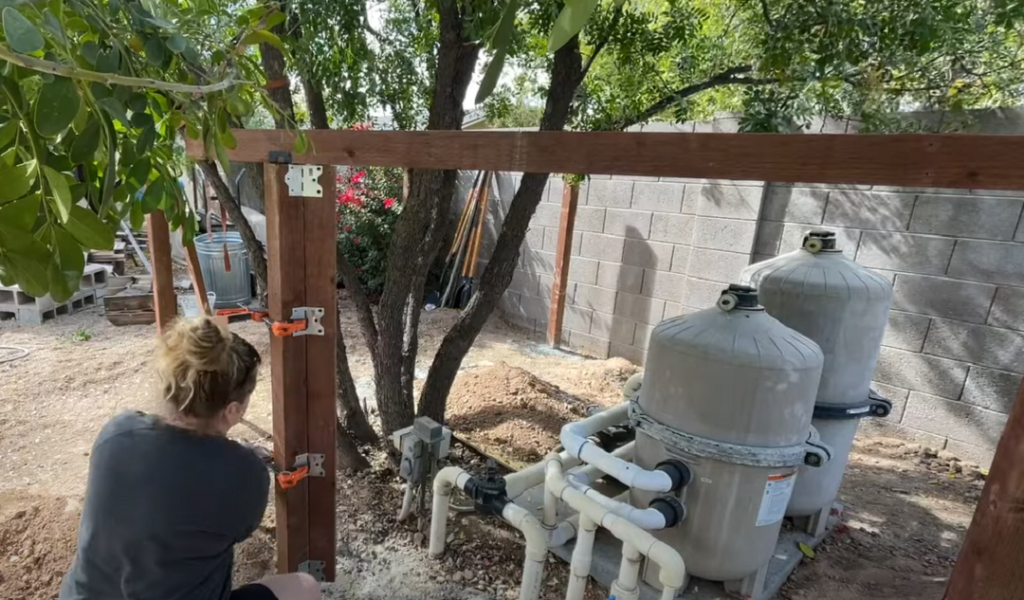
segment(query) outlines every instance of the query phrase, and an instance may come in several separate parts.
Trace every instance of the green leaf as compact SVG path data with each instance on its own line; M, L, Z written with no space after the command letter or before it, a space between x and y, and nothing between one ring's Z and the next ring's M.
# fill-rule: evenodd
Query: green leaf
M130 120L123 105L114 97L109 97L98 100L97 103L112 117L120 121L123 126L130 127Z
M286 52L284 45L278 36L266 30L253 30L246 35L242 40L242 44L248 45L269 44L284 53Z
M269 30L278 25L283 24L287 20L287 16L283 12L277 11L266 17L264 24L265 29Z
M487 99L494 90L500 77L505 62L506 52L506 48L499 48L495 53L485 72L477 92L475 99L476 104L481 104Z
M85 264L85 260L82 246L66 231L58 226L52 229L57 261L51 264L49 277L50 283L50 293L54 300L58 302L67 301L79 288Z
M71 125L78 113L81 103L77 85L70 79L63 77L54 77L52 82L44 84L41 88L35 104L35 128L42 137L55 137L61 134Z
M67 39L60 22L49 9L44 9L42 15L42 23L48 32L52 35L63 45L67 45Z
M184 37L177 33L175 33L168 38L166 44L167 48L176 54L180 54L184 52L187 46L187 42Z
M163 177L161 176L149 184L144 192L141 204L143 212L147 214L158 210L163 201L165 193L165 182Z
M131 117L131 126L137 129L142 129L154 127L154 121L152 116L145 112L134 112Z
M11 119L1 126L0 127L0 148L6 148L15 138L19 131L19 121L15 119Z
M151 161L147 158L141 158L134 162L125 177L126 181L131 183L134 189L139 189L146 184L152 170Z
M36 169L37 163L33 160L16 166L0 166L0 204L12 201L22 197L29 192L37 177Z
M495 50L495 54L490 62L482 80L475 99L477 104L481 104L494 90L499 80L503 68L514 29L516 15L519 7L519 0L510 0L503 13L491 45Z
M77 137L69 152L69 158L73 164L92 163L101 139L100 123L98 119L91 119L86 126L84 131Z
M38 28L19 12L16 8L9 6L3 9L2 14L3 27L6 39L12 50L22 54L31 54L43 50L45 43L43 37Z
M151 126L142 130L137 139L135 148L138 155L145 155L152 149L155 143L157 134L155 126Z
M144 216L142 204L140 201L133 201L131 205L129 216L129 221L131 228L136 230L141 228L144 224Z
M548 42L548 51L552 53L559 49L575 36L580 33L598 5L600 0L566 0L565 5L559 14L552 28Z
M71 208L73 204L73 200L69 185L67 181L61 173L46 165L42 165L42 169L43 173L49 185L51 194L48 198L53 200L53 207L57 212L61 222L66 223L69 217Z
M12 167L14 163L17 158L17 147L13 147L0 154L0 166Z
M96 70L105 73L118 73L120 69L120 52L115 48L111 48L100 51L96 60Z
M229 130L219 133L218 136L219 141L225 148L233 150L237 148L237 141L233 133Z
M0 207L0 222L23 231L30 232L34 226L39 216L40 208L40 194L34 193Z
M49 283L47 274L49 261L48 257L43 259L36 255L12 250L9 254L8 266L16 284L26 293L35 297L44 297L49 291Z
M141 113L146 111L149 105L148 98L144 93L137 92L130 95L126 102L127 107L134 113Z
M81 46L81 54L90 65L96 66L98 62L100 54L100 47L94 40L86 40ZM87 31L88 29L88 25L86 25Z
M145 52L147 60L154 66L158 66L162 65L165 57L165 48L163 40L157 36L152 36L147 39L145 46Z
M66 29L80 33L87 33L91 31L91 29L88 24L82 19L78 17L72 17L65 22ZM92 42L95 46L95 42Z
M99 250L112 250L114 246L115 235L108 225L101 220L94 212L75 204L71 210L70 218L64 226L67 231L80 243L83 248Z
M814 559L816 555L815 551L807 544L803 542L798 542L798 546L800 550L806 557L810 559Z
M296 138L294 143L293 148L294 153L299 155L303 154L307 151L309 147L309 143L308 138L305 133L300 131L296 134Z

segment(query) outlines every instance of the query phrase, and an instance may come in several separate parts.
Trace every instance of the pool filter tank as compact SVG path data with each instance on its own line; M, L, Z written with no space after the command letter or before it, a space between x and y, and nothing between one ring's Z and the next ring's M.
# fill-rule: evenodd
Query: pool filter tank
M892 403L870 390L894 291L888 280L847 258L836 245L836 233L829 231L811 231L804 238L801 249L749 267L743 272L742 281L758 288L760 300L770 315L816 342L824 353L824 365L814 411L813 423L822 440L833 449L833 460L821 469L802 469L786 515L794 517L815 517L808 527L814 534L822 531L842 481L849 454L860 419L867 417L888 416Z
M679 460L689 467L693 479L678 493L688 515L679 526L652 533L681 553L692 576L733 583L736 590L761 577L773 553L800 464L824 465L830 457L828 448L819 442L810 424L824 356L815 342L781 324L758 304L758 293L751 287L732 285L722 293L716 307L663 321L655 328L650 339L644 376L637 400L631 404L630 419L636 429L635 464L648 470L667 460ZM632 488L629 501L637 507L647 507L657 494ZM646 564L644 581L660 589L656 564Z

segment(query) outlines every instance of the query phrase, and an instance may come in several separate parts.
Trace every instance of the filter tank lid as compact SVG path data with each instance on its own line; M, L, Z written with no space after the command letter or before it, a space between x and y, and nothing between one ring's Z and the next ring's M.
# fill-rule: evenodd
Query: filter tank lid
M835 252L839 251L836 244L837 240L835 232L830 230L811 230L806 233L803 239L802 245L802 249L814 254L820 252Z
M736 309L744 310L763 311L763 307L759 305L757 292L755 288L751 286L739 284L730 284L728 288L722 291L717 304L719 308L725 311L730 311Z

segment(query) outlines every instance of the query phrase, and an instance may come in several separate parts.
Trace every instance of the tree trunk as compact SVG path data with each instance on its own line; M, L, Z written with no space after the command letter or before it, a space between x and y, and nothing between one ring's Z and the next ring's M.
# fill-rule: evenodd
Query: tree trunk
M246 169L240 183L241 190L249 189L253 192L250 197L253 201L242 201L243 205L264 214L266 213L265 206L263 163L244 163L240 165Z
M526 173L523 177L506 216L493 253L480 279L479 288L452 328L445 336L433 360L420 397L419 414L428 416L439 422L443 422L447 398L462 361L510 283L519 257L519 250L524 240L531 219L542 198L549 173ZM545 131L560 130L564 128L575 93L582 80L582 64L579 51L578 38L574 38L555 53L551 76L551 84L540 129Z
M397 224L388 254L387 278L378 310L378 338L377 351L373 362L378 403L385 435L412 423L414 412L412 391L418 340L417 330L426 277L443 238L456 184L457 171L419 170L411 172L409 197ZM463 119L462 105L481 47L464 39L462 18L456 2L440 2L440 35L434 91L427 128L431 130L459 130Z
M330 125L327 112L324 96L322 90L322 86L317 82L312 80L306 76L302 76L302 82L312 128L317 129L330 129Z
M345 428L341 420L336 420L337 458L338 458L337 465L340 470L364 471L369 469L371 465L366 457L362 455L353 438Z
M199 166L217 194L218 199L241 236L247 252L250 265L256 277L258 298L265 299L268 290L267 269L267 263L263 245L258 239L228 185L221 176L215 163L207 160L198 162Z
M379 443L380 439L368 421L360 403L352 374L348 364L347 351L343 333L339 328L336 338L337 356L337 363L336 376L338 391L338 401L341 417L340 422L343 429L348 431L360 443L366 445L373 445Z
M268 44L260 44L261 62L267 82L269 96L281 113L272 115L277 129L286 129L289 120L294 121L294 105L291 93L290 81L287 74L285 59L283 53L275 47ZM272 31L279 36L284 34L282 25L278 25ZM287 6L282 9L287 11Z

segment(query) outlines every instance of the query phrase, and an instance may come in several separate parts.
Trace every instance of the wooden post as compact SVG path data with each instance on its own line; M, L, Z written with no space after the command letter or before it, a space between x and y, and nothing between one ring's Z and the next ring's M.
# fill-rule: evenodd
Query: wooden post
M177 306L174 288L169 226L165 214L161 211L155 211L147 216L147 224L148 246L151 256L153 269L152 278L152 295L158 333L163 333L164 329L177 317Z
M193 287L193 290L196 295L198 304L204 314L212 314L212 308L209 304L204 278L200 268L194 243L183 244L186 264Z
M551 295L548 324L547 339L550 346L555 347L560 346L569 269L571 260L571 252L574 224L578 201L579 187L565 182L563 186L563 195L561 209L559 231L556 249L554 273L554 282Z
M1024 531L1024 426L1024 382L1022 382L1005 428L999 441L987 481L972 520L943 600L1019 600L1024 597Z
M323 454L325 476L310 476L288 491L277 487L276 500L278 572L298 572L307 561L323 561L325 579L334 579L336 547L335 494L336 476L335 341L337 321L335 275L334 170L326 166L320 180L325 196L316 198L290 196L284 179L289 165L264 164L268 247L268 299L270 318L276 322L289 321L294 307L324 308L323 335L271 337L271 381L275 462L280 469L291 469L300 454Z

